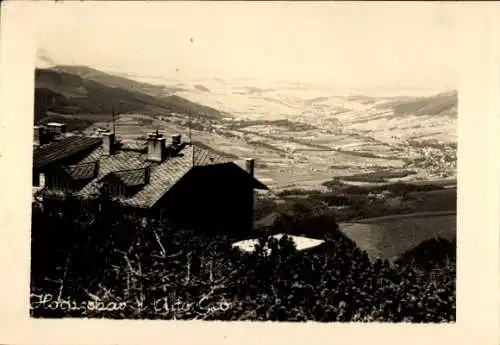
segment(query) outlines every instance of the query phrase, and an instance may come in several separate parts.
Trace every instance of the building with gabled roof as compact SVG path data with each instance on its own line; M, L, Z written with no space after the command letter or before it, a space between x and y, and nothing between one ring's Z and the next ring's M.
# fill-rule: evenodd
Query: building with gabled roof
M39 189L39 194L43 202L64 202L70 194L74 199L85 200L95 199L104 192L128 212L132 212L160 219L168 219L190 226L245 232L253 229L253 203L254 189L269 189L254 177L254 159L246 159L245 170L230 159L190 143L182 142L180 135L173 135L168 143L163 135L157 132L150 134L144 143L120 143L112 132L105 132L97 136L61 136L48 142L36 140L43 137L44 127L35 127L35 144L33 160L33 185Z

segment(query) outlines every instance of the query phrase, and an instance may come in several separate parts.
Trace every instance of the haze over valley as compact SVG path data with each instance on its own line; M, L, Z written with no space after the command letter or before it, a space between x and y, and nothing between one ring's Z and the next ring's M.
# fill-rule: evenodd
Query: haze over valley
M350 176L375 172L388 172L387 178L421 179L456 178L456 150L457 92L453 90L370 90L350 90L316 83L284 82L264 83L249 79L223 79L219 78L175 79L175 72L167 79L110 74L85 66L45 66L36 70L36 107L35 118L37 122L67 121L70 129L91 132L98 128L110 128L113 105L119 114L116 120L116 131L121 140L135 140L156 129L181 134L187 139L191 113L192 140L234 158L254 157L257 161L256 175L270 186L278 189L315 187L335 176Z

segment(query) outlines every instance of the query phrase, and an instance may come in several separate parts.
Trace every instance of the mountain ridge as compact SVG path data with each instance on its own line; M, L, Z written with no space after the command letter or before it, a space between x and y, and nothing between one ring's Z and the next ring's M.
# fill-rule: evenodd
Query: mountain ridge
M213 108L201 105L174 94L169 94L163 86L144 83L113 75L83 66L57 66L49 68L35 68L35 122L48 117L50 113L65 115L74 115L78 114L91 115L103 115L111 117L113 106L120 113L139 113L156 116L167 115L171 113L186 114L190 112L195 116L209 120L217 121L221 115L219 111ZM72 121L69 116L67 121Z
M454 140L454 130L457 114L457 91L447 91L428 96L414 96L375 97L358 93L347 96L335 96L332 90L301 89L292 91L272 88L257 88L239 85L183 82L173 80L170 84L162 85L134 80L121 74L117 76L85 66L73 66L62 65L36 69L35 100L35 120L64 116L61 120L72 122L79 115L77 126L86 126L91 122L110 121L113 105L120 114L142 115L173 122L183 126L187 125L187 114L191 112L194 120L203 122L204 131L213 132L213 124L228 135L246 136L250 133L259 133L269 139L268 131L279 131L284 138L290 135L296 137L296 129L303 126L286 126L282 128L276 125L286 120L287 124L310 125L315 128L321 128L330 133L343 133L351 136L362 135L392 142L394 137L405 139L432 137ZM237 129L234 125L241 122L244 128ZM326 141L337 142L334 135ZM240 93L235 92L242 89L249 91Z

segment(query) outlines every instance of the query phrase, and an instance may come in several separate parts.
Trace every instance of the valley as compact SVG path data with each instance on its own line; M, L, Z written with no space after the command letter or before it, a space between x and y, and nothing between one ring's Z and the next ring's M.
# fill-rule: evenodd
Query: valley
M43 105L44 115L41 121L66 120L77 125L73 129L89 133L99 128L111 128L111 106L116 107L118 113L115 124L118 137L125 141L133 141L156 129L168 133L180 133L187 139L191 125L192 140L200 143L232 158L252 157L256 159L256 176L274 190L301 188L320 188L321 184L335 177L360 176L370 183L369 173L391 171L404 180L432 180L456 177L456 146L457 92L449 92L419 96L370 96L346 94L337 96L331 87L280 83L273 85L246 86L250 81L193 80L181 81L166 80L160 86L109 75L89 68L61 68L40 72L37 81L38 90L50 90L64 99ZM97 106L90 108L89 102L97 99ZM65 107L54 107L54 102L62 103ZM376 178L370 182L380 182L380 178Z

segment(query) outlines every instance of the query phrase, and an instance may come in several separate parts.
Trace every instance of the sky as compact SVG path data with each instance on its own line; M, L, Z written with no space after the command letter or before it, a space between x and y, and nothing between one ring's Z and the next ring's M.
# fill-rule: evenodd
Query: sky
M218 78L224 79L249 78L265 83L278 81L331 84L340 87L371 88L384 87L456 89L455 63L457 52L454 37L456 8L453 3L418 3L277 2L148 2L124 2L98 3L61 2L45 6L40 13L37 34L40 54L59 64L74 64L95 67L105 71L124 73L131 75L173 79Z

